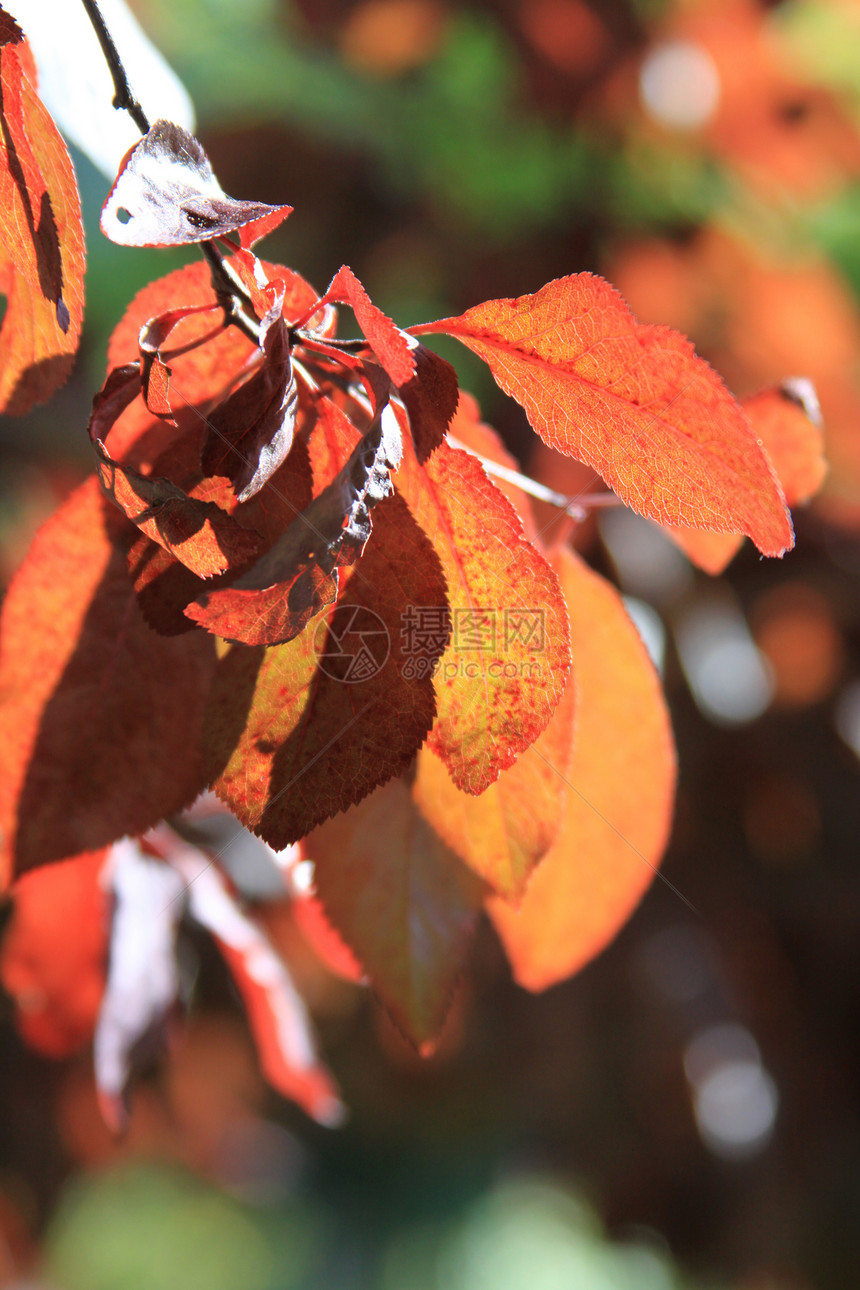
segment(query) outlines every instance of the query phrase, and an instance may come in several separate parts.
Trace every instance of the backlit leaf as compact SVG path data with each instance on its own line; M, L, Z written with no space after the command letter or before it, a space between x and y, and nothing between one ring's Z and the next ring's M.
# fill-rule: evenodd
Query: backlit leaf
M457 789L440 759L428 750L419 752L413 795L422 814L451 849L494 890L509 899L520 897L531 873L559 832L568 790L564 778L570 759L574 736L575 692L574 680L571 676L549 724L534 744L477 797Z
M364 287L349 267L344 264L335 276L320 303L339 302L347 305L355 312L356 319L376 358L396 386L406 385L415 375L416 366L409 337L372 303Z
M827 472L820 413L814 388L811 383L800 378L793 378L742 399L742 405L750 421L753 432L762 444L780 481L788 507L802 505L818 492ZM703 531L668 528L668 532L697 566L714 575L721 573L736 553L743 540L742 535L708 533Z
M714 371L698 357L686 338L668 328L638 324L621 296L609 283L588 273L555 280L533 295L487 302L457 317L413 328L414 333L445 332L458 338L487 362L499 386L522 404L534 429L550 446L590 464L628 505L658 522L748 534L764 554L780 555L794 543L791 525L777 481L743 413Z
M404 675L403 620L410 603L445 607L445 581L432 547L398 498L389 498L376 509L373 536L332 613L288 643L267 650L235 646L220 663L207 732L214 787L219 796L242 821L278 850L301 838L315 825L361 800L368 792L409 766L436 716L433 686L428 676L411 680ZM446 643L444 635L436 648L436 656Z
M522 525L511 505L490 480L475 456L442 444L422 468L405 441L403 462L394 483L439 554L448 583L452 627L451 640L433 675L439 712L428 743L442 758L457 786L468 793L479 794L544 730L563 692L569 664L567 614L555 574L542 556L524 537ZM428 674L422 651L430 623L422 621L422 603L418 601L410 624L411 672Z
M108 852L100 849L21 876L12 887L13 913L5 931L0 952L0 983L16 1004L16 1025L28 1044L51 1057L63 1057L90 1039L94 1029L104 989L109 916L108 897L99 880Z
M654 876L668 837L676 776L674 744L660 684L644 646L616 591L572 553L561 550L553 559L570 609L573 668L577 691L576 734L572 759L567 771L548 763L569 788L559 834L535 871L518 910L494 896L487 908L506 948L516 980L528 989L540 990L574 973L610 941L631 913Z
M0 721L5 735L0 746L0 821L6 874L103 846L126 833L136 834L193 800L206 782L199 751L204 710L215 663L213 639L200 632L177 638L160 637L143 622L127 573L124 548L110 538L115 514L102 497L96 479L90 479L43 525L7 595L0 624Z
M0 11L0 209L0 289L8 301L0 332L0 410L18 415L46 399L68 378L79 340L83 310L84 240L76 182L68 153L50 115L40 101L21 63L21 33L12 19Z
M329 918L364 967L372 986L399 1027L418 1046L431 1046L445 1018L481 902L483 887L425 822L413 803L408 783L399 777L347 812L326 823L309 836L304 847L314 862L317 890Z

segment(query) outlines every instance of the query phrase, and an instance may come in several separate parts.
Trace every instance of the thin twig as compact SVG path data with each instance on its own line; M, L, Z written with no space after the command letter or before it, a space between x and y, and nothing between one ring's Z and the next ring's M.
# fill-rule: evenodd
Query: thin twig
M113 104L115 108L127 111L143 135L147 134L151 126L142 107L131 91L127 76L116 46L103 18L96 0L81 0L96 34L113 79L115 90Z

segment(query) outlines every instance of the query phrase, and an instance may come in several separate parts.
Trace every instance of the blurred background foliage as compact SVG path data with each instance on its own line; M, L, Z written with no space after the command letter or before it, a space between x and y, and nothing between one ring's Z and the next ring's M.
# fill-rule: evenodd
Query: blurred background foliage
M534 291L552 277L584 270L608 275L643 319L680 327L741 395L786 376L811 376L821 399L831 471L821 498L796 517L798 548L780 564L763 564L747 546L721 580L708 579L644 521L616 512L576 536L587 557L621 586L662 670L679 746L681 776L676 825L664 872L615 944L575 979L536 998L512 987L489 930L481 937L437 1056L420 1062L364 993L324 975L287 919L277 935L319 1020L324 1049L353 1112L346 1128L327 1134L264 1090L223 965L189 932L186 973L197 982L187 1039L139 1088L128 1141L112 1143L97 1114L87 1057L52 1066L29 1054L6 1024L0 1073L0 1276L3 1284L46 1283L67 1290L324 1287L328 1290L664 1290L840 1290L855 1283L860 1259L860 778L860 2L852 0L390 0L137 0L138 16L185 81L199 109L199 133L227 192L296 207L265 249L323 287L343 261L353 266L378 304L403 324L452 314L485 299ZM77 157L88 226L88 328L76 378L48 407L0 425L0 578L9 578L39 521L89 466L84 430L93 388L102 381L106 339L134 291L183 257L115 248L96 231L105 181ZM496 390L482 365L453 345L445 351L527 470L571 493L586 482L578 467L534 446L521 411Z

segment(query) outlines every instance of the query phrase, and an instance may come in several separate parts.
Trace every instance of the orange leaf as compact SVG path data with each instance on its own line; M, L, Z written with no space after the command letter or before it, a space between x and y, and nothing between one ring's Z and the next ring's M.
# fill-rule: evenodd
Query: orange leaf
M78 344L83 312L84 240L76 182L68 153L50 115L40 101L22 63L22 35L13 20L0 11L0 239L0 288L7 298L7 309L0 331L0 410L16 415L27 411L35 403L46 400L69 376Z
M658 680L640 638L615 590L571 553L562 550L553 558L571 611L573 669L577 688L576 737L572 761L564 777L569 789L560 833L535 872L517 911L496 897L488 901L488 910L505 947L518 983L537 992L573 973L600 951L619 930L652 880L668 837L675 782L675 755L669 719Z
M659 522L748 534L765 555L780 555L794 543L790 522L776 478L740 407L711 368L697 356L687 339L668 328L638 324L620 294L608 283L587 273L552 281L534 295L488 302L455 317L411 329L418 334L443 331L455 336L487 362L499 386L522 404L533 427L550 446L586 462L634 509Z
M807 502L819 489L828 470L823 454L823 437L815 392L808 381L794 379L762 390L742 400L742 405L749 418L754 433L765 448L782 486L787 504L792 507ZM668 528L669 533L694 564L711 574L720 574L736 553L744 538L739 534L716 534L699 531Z
M451 641L433 673L439 714L430 736L429 745L441 756L458 788L478 795L534 741L547 724L562 694L569 665L567 614L555 575L541 554L525 540L518 516L472 455L442 444L422 468L405 438L403 460L394 483L434 545L447 578L452 617ZM416 600L415 616L406 628L417 633L409 645L414 675L423 668L421 602Z
M305 842L306 853L314 861L316 888L329 919L363 965L373 987L399 1027L419 1046L430 1045L442 1026L482 900L482 885L441 841L416 810L407 783L397 778L355 807L314 831Z
M463 447L483 458L512 471L519 472L519 463L508 451L498 433L481 419L480 409L476 399L466 391L460 391L456 412L448 428L451 447ZM535 542L539 536L535 522L531 499L520 487L504 478L491 475L495 485L512 503L522 522L528 540Z
M330 302L338 302L348 305L354 312L358 323L378 361L396 386L406 385L415 375L416 368L409 339L387 316L372 303L364 287L349 267L344 264L335 276L324 296L320 298L319 307Z
M16 1003L16 1024L27 1043L49 1056L63 1057L90 1039L94 1030L105 986L109 915L108 898L99 881L107 850L86 853L20 877L13 887L14 909L0 951L0 982Z
M567 790L563 776L570 760L574 734L575 692L573 677L569 677L565 692L548 725L532 747L526 749L512 767L501 772L497 780L476 797L458 790L439 758L425 749L419 753L413 795L422 814L451 849L498 893L509 899L520 897L535 866L545 854L559 831Z
M399 498L390 498L376 507L373 537L332 613L288 643L265 650L235 646L219 665L208 731L215 791L241 820L278 849L300 839L316 824L361 800L372 789L410 765L434 718L435 704L430 676L411 680L404 675L402 619L409 604L445 605L444 578L431 546Z
M128 578L123 547L112 540L108 526L115 516L92 477L42 526L7 595L0 624L0 722L5 733L0 748L0 826L7 874L100 847L127 833L137 834L192 800L206 784L199 752L204 708L215 663L214 642L202 632L169 639L152 632L141 616Z

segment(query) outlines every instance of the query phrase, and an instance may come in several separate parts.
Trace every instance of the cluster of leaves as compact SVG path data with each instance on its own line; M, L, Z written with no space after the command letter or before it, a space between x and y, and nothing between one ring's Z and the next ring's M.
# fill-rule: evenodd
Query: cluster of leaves
M174 818L207 789L276 853L297 844L315 867L308 928L325 960L367 978L402 1030L425 1051L433 1047L480 911L490 914L520 983L537 990L573 972L612 936L650 880L667 838L674 788L674 747L657 677L617 593L564 545L545 546L509 458L448 365L418 338L445 332L476 352L546 444L587 464L621 502L672 530L693 554L702 529L732 548L747 534L765 555L781 555L794 541L779 475L818 458L818 433L796 401L776 389L742 407L678 332L639 324L613 286L585 272L558 279L532 295L486 302L458 316L402 330L378 309L346 265L321 295L293 270L259 260L251 248L290 212L224 195L198 142L177 126L158 121L127 156L102 212L102 231L122 245L201 244L206 258L145 287L115 330L89 426L97 470L43 526L6 597L0 637L0 693L4 730L0 816L4 876L20 899L1 968L35 1043L58 1052L97 1029L97 1069L108 1115L116 1122L136 1038L165 1016L178 992L175 971L147 983L153 962L169 961L184 889L191 914L216 934L241 987L272 1081L324 1120L338 1103L314 1056L303 1014L261 931L241 909L221 852L190 847ZM3 100L2 216L26 231L9 267L2 382L6 411L48 396L65 374L80 323L83 252L73 175L60 138L32 88L17 27L0 11ZM73 956L90 964L88 997L69 1021L71 970L57 977L53 926L71 891L84 911ZM361 335L337 339L337 306L350 309ZM104 960L111 917L111 970L105 987Z

